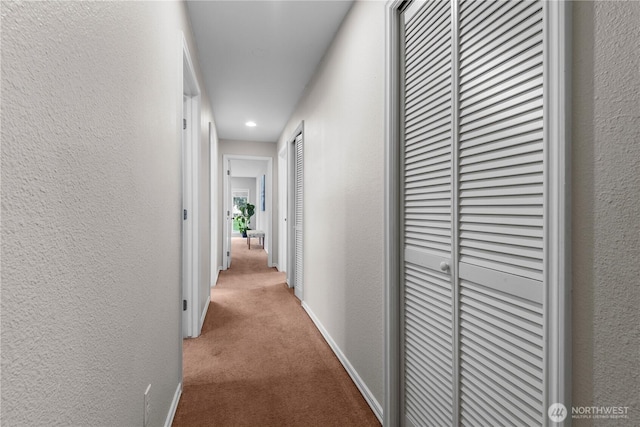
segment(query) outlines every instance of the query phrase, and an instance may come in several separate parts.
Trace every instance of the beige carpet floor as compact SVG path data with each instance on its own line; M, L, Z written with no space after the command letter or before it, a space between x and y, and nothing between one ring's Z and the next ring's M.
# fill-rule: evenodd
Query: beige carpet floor
M184 340L184 374L183 393L172 426L380 426L379 422L342 366L285 283L285 275L267 267L267 255L261 247L252 243L252 249L248 251L245 239L237 238L232 241L232 267L220 274L217 285L211 291L211 302L200 338Z

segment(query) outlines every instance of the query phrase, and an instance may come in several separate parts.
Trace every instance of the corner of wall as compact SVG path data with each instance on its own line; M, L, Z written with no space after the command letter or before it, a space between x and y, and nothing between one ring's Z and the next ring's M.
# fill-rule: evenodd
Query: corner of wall
M640 61L637 48L640 43L640 3L636 2L573 2L573 148L572 152L573 268L573 406L608 406L629 407L629 425L635 425L640 419L640 376L637 371L640 364L640 288L636 285L640 274L640 225L637 214L640 210L638 160L640 156L640 145L631 141L640 141L638 102L640 98Z

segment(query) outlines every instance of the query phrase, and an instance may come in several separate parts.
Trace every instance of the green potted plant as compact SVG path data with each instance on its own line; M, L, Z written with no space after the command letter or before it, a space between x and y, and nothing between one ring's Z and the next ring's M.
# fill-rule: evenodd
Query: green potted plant
M243 237L247 237L246 231L250 229L249 225L251 218L255 213L255 204L247 203L239 206L240 214L235 217L237 219L238 229L241 233Z

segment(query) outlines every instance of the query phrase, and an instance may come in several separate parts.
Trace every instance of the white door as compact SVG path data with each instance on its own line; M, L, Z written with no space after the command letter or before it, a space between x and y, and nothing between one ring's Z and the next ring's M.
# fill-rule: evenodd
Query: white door
M279 242L278 257L278 266L280 271L287 271L287 203L287 151L285 145L279 154L278 165L278 192L279 196L278 207Z
M190 318L189 311L184 308L185 301L188 301L191 290L190 271L191 263L189 253L191 245L189 221L188 215L185 216L189 202L190 188L188 184L189 176L188 160L189 156L188 145L188 132L183 124L182 139L182 189L183 201L182 244L182 296L183 300L182 323L182 329L183 337L187 337L191 335L190 328ZM189 114L189 98L183 95L183 120L186 121L186 118Z
M402 422L408 426L463 425L547 425L547 409L562 378L550 378L553 361L560 357L548 343L553 319L550 315L549 251L551 218L547 211L550 194L548 170L552 144L544 130L548 123L545 102L551 94L544 76L548 53L545 48L545 6L542 2L464 1L431 1L412 3L402 14L403 53L402 68L402 176L401 347Z
M200 260L199 233L199 182L200 146L199 134L200 112L200 92L184 36L183 39L183 122L182 145L182 171L183 201L182 224L183 242L182 276L183 336L197 337L200 332L200 295L201 291L199 262Z
M226 219L225 222L225 244L223 256L223 265L225 269L231 268L231 241L233 229L232 192L232 185L230 177L231 175L231 167L230 160L226 159L224 166L225 173L224 178L225 193L224 214Z
M301 301L303 298L303 194L304 184L303 180L304 176L303 165L303 140L302 133L296 137L294 144L294 151L295 155L294 164L294 222L293 226L294 240L293 273L294 293Z
M454 323L453 319L454 297L450 266L452 262L452 169L451 152L452 130L452 94L450 5L445 2L435 2L424 6L432 9L426 16L434 18L427 24L434 24L429 38L433 41L421 49L418 41L424 38L422 24L417 18L407 19L407 15L414 10L405 12L407 23L405 57L404 183L404 305L403 309L404 343L404 402L407 425L421 426L434 425L453 425L454 399ZM432 55L438 59L425 64L423 58ZM423 80L422 75L431 77Z

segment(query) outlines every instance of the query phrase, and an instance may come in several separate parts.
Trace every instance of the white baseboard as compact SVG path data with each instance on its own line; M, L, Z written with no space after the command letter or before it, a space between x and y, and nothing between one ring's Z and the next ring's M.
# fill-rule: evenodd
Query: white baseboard
M276 267L279 272L283 272L286 273L286 271L282 269L281 268L276 262L274 265L274 267Z
M199 330L201 330L205 320L211 300L211 296L209 295L206 302L202 313L201 314L199 328Z
M215 275L212 279L211 288L215 287L216 284L219 277L220 271L224 270L223 269L222 266L219 266L216 271L215 274Z
M175 416L178 405L182 392L182 381L178 385L176 390L168 412L167 417L164 424L165 427L171 427Z
M324 327L320 321L305 302L303 301L301 305L314 323L349 375L365 399L382 425L382 416L383 414L381 405L375 398L355 369Z

